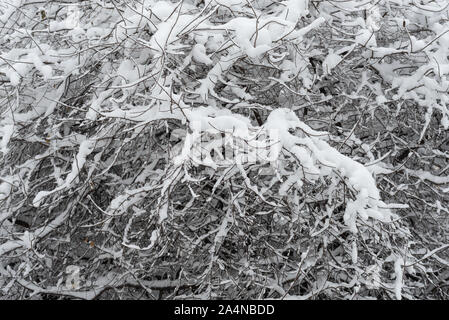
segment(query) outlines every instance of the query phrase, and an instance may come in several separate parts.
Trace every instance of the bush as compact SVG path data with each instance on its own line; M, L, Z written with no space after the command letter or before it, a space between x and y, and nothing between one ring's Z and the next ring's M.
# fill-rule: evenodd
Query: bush
M319 1L297 0L281 1L214 0L154 1L48 1L44 7L34 1L16 0L0 5L0 83L0 135L0 283L5 299L29 298L136 299L267 299L447 299L448 272L448 151L449 25L446 0Z

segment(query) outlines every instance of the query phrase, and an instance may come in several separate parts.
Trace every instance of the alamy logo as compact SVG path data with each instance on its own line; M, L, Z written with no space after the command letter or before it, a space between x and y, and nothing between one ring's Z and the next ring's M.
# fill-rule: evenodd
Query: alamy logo
M235 129L219 130L212 127L206 128L202 128L200 122L191 123L191 131L186 134L182 150L174 159L175 164L179 164L187 160L193 161L193 163L211 166L228 166L237 163L244 164L248 163L267 162L275 161L278 157L280 150L280 139L278 130L267 130L263 128L253 129Z
M80 26L80 18L81 18L79 6L78 4L71 4L67 6L67 16L65 20L64 19L65 27L68 29L74 29Z
M66 267L66 272L67 276L65 285L66 289L75 290L80 288L80 267L79 267L75 265L70 265Z

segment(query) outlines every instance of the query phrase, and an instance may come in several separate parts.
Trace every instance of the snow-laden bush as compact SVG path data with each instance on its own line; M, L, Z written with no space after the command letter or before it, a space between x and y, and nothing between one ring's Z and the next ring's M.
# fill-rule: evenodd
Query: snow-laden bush
M198 298L373 299L443 297L449 265L442 254L447 247L447 195L449 179L445 175L447 158L449 43L448 5L442 0L311 1L305 0L272 1L224 0L194 1L51 1L42 6L34 1L14 0L0 5L0 99L1 107L0 130L0 283L4 297L145 298ZM434 220L428 234L416 225L416 220Z

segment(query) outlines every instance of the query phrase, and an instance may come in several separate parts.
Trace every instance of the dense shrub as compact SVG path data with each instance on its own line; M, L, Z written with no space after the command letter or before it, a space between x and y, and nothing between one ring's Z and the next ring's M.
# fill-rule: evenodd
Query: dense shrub
M449 141L448 137L449 9L446 0L384 0L360 1L288 0L128 1L124 0L48 1L12 0L0 4L0 275L3 298L164 299L200 298L261 299L447 299L449 279L448 244Z

